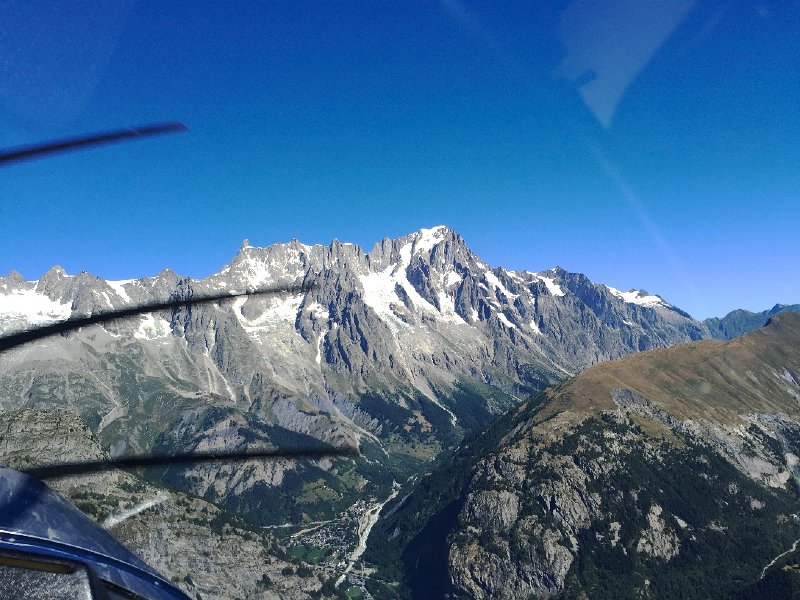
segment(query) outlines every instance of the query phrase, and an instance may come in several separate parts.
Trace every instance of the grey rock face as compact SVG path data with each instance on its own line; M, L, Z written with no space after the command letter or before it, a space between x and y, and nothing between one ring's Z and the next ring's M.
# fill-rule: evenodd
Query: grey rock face
M653 504L647 516L648 528L644 530L637 544L637 551L642 553L668 561L678 554L680 550L680 542L674 533L665 525L664 521L661 517L663 510L659 505Z
M23 409L14 411L0 412L0 456L2 463L13 468L24 468L39 465L45 459L51 463L101 460L106 456L84 422L71 411L57 410L46 411L40 410Z
M707 420L679 420L632 390L617 388L611 391L614 402L622 408L664 425L674 432L692 439L696 443L711 448L748 476L769 487L783 488L789 480L796 461L792 453L776 452L775 447L790 448L800 431L798 423L785 415L764 413L748 413L739 415L739 422L734 424L719 423Z
M449 576L455 588L473 598L492 598L545 597L562 591L566 576L578 550L577 534L602 515L600 496L587 490L590 475L576 465L570 457L553 455L546 452L534 457L538 471L557 473L556 477L544 479L526 469L528 458L525 446L508 446L497 455L484 460L472 482L476 490L470 493L459 516L458 533L452 535L449 556ZM539 514L532 513L530 508L523 508L521 498L529 507L531 502L537 506ZM524 475L517 481L508 477L509 472ZM494 487L512 488L499 490Z
M450 572L453 583L462 593L474 598L505 598L548 597L558 592L574 558L572 552L561 544L561 536L556 530L544 527L534 520L526 519L519 523L519 530L515 535L516 550L524 560L508 561L509 543L505 538L497 538L492 552L475 542L465 545L452 545L449 557Z
M688 539L694 540L699 526L710 532L726 532L728 526L721 521L686 523L674 505L665 507L649 499L653 491L660 493L667 489L616 488L603 482L623 480L632 474L632 456L640 468L649 461L656 472L677 467L670 460L678 454L660 441L633 429L633 423L621 412L603 414L605 428L579 434L551 421L546 424L559 434L545 451L524 438L503 446L479 463L466 490L466 501L448 538L447 578L457 594L472 598L546 598L561 594L580 554L590 552L597 565L602 563L600 547L664 564L676 559ZM751 479L761 482L760 498L774 498L767 489L784 487L798 461L795 456L769 455L769 436L778 427L771 414L751 418L766 427L763 431L752 433L741 427L681 427L674 420L670 429L676 434L704 445L713 453L727 458L744 476L739 481ZM736 502L750 512L763 510L768 502L747 498L738 485L730 482L721 497L707 497L708 503ZM575 434L576 438L568 453L558 454L559 440ZM738 506L727 515L728 519L747 518ZM722 475L713 472L704 476L711 482ZM663 422L654 411L645 417ZM626 410L646 404L626 404ZM584 533L592 528L595 533L589 537ZM747 442L749 457L742 449Z
M479 523L484 527L496 529L506 529L517 520L520 502L518 496L512 492L505 490L501 491L481 491L471 495L467 500L465 510L468 521Z

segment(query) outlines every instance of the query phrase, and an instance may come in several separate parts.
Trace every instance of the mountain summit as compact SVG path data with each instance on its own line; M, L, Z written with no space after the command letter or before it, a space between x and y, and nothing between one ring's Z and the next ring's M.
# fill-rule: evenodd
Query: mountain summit
M661 299L641 291L624 292L591 282L584 276L555 268L539 273L492 268L474 254L458 233L442 225L397 238L381 240L367 253L356 245L336 241L328 246L308 246L297 241L260 248L244 243L233 260L217 274L198 280L180 277L167 269L155 277L109 282L85 273L71 277L55 266L39 280L29 282L14 274L0 279L0 333L54 320L167 298L174 294L235 292L282 284L315 283L315 289L302 297L268 299L250 298L230 302L225 311L236 318L249 343L263 347L263 335L288 326L308 347L295 349L319 364L342 365L351 373L361 358L348 342L374 348L374 352L360 352L390 371L408 377L397 363L417 360L408 354L410 345L429 348L426 372L444 347L454 344L467 351L467 365L455 370L485 378L491 370L501 369L519 384L525 378L509 372L525 364L538 365L560 377L589 365L637 351L708 336L705 326ZM370 323L370 328L358 327L356 315ZM174 321L169 333L176 334ZM156 317L142 316L142 322Z

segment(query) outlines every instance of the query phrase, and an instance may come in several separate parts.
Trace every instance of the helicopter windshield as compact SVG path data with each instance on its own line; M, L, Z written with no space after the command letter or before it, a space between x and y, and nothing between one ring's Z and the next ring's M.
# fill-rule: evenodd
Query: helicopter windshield
M636 353L745 334L782 312L798 312L797 240L800 149L800 11L796 3L612 2L482 3L459 0L401 3L226 3L50 2L44 0L0 5L0 181L0 411L0 465L36 476L115 538L136 565L196 598L405 598L420 594L426 560L453 597L494 597L499 582L525 581L507 594L570 594L596 575L577 549L602 539L674 566L696 530L666 519L682 543L647 539L585 528L599 518L589 506L557 548L542 528L520 526L538 513L514 490L527 459L498 470L496 487L470 489L491 479L488 454L532 427L534 398L590 398L583 390L558 397L558 388L590 367ZM775 448L762 456L745 444L734 453L742 469L783 459L763 480L789 489L800 449L767 435ZM675 422L611 387L616 409L661 419L648 433ZM743 426L787 428L785 408L751 409ZM534 487L549 515L562 514L555 483ZM407 512L422 497L442 505L424 526ZM776 394L797 385L797 369L773 366ZM637 507L643 527L661 528L661 503L656 513ZM725 407L682 416L687 423L724 414ZM710 378L692 382L701 398L712 398ZM532 556L564 565L541 575ZM765 377L749 368L745 383Z

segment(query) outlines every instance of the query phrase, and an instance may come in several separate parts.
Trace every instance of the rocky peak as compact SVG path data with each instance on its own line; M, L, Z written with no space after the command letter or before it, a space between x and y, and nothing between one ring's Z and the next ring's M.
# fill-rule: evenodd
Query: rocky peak
M324 388L324 366L358 374L364 381L385 380L389 373L430 395L430 386L471 374L486 381L488 371L503 373L508 387L520 384L520 372L572 373L589 365L635 351L703 337L703 324L660 306L644 304L639 294L629 303L623 293L591 282L587 277L558 268L538 272L492 269L472 251L458 233L442 225L378 242L367 255L358 245L334 241L329 245L306 245L296 240L267 247L253 247L245 240L235 257L221 271L205 279L185 279L167 269L152 278L108 283L86 273L71 277L54 268L36 284L46 304L31 319L49 319L153 301L314 282L314 288L307 293L245 298L218 304L193 307L173 332L176 337L196 336L190 346L206 353L229 373L240 360L240 348L250 348L246 368L236 367L237 372L265 369L257 363L281 363L283 388ZM143 316L137 340L159 341L151 316ZM6 327L17 327L28 318L22 316ZM236 375L237 385L251 376Z
M52 299L62 298L74 277L67 274L62 267L56 265L50 268L36 283L36 290L46 295Z
M773 334L773 332L779 332L785 335L794 335L795 339L799 338L798 333L800 330L800 313L790 312L780 312L770 317L764 325L764 333L769 334Z
M0 277L0 290L7 292L17 289L21 289L31 284L16 270L11 270L8 275L4 277Z
M395 265L402 263L406 266L419 257L427 258L434 254L434 251L444 244L459 244L465 247L463 240L457 233L445 226L437 226L429 229L423 228L416 232L394 239L385 238L376 244L368 255L370 265L373 270L381 270L390 265Z

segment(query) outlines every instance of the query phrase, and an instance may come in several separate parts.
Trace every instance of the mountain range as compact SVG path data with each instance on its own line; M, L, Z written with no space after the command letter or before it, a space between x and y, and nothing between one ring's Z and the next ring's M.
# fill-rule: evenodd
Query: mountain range
M761 325L770 315L698 321L660 297L641 290L621 291L559 268L535 272L491 268L468 248L460 234L442 226L379 242L370 252L346 243L310 246L295 241L259 249L246 243L220 272L198 281L166 270L153 277L110 282L84 272L71 276L56 266L35 282L14 273L0 279L0 335L55 321L150 303L295 285L297 292L245 296L178 307L95 325L0 353L0 410L7 414L26 411L73 415L85 425L93 450L113 456L161 452L360 445L362 456L337 460L250 462L240 465L207 465L147 472L141 485L194 499L245 519L235 527L271 527L284 546L326 548L328 564L346 563L353 577L366 538L389 498L398 497L440 458L459 451L462 440L480 434L496 417L536 403L526 399L593 366L637 353L715 337L728 338ZM68 446L60 458L58 447L14 455L19 464L65 459ZM564 590L567 580L550 573L543 590ZM479 595L465 578L459 593ZM183 573L163 557L161 568ZM219 590L232 574L219 571ZM203 598L214 585L204 581ZM186 589L201 591L190 579ZM147 553L158 564L158 553Z

